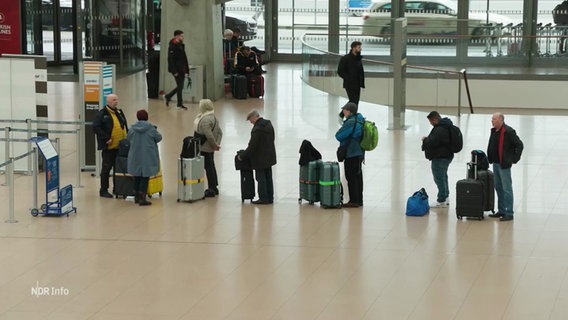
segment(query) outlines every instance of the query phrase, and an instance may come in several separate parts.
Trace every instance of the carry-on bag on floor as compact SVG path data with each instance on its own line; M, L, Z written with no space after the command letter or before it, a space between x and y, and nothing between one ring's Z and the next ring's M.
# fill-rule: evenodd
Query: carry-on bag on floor
M456 185L456 217L461 220L463 217L474 218L480 220L484 219L484 186L482 182L477 179L477 170L473 163L468 163L468 175L467 179L459 180ZM469 173L473 169L474 177L469 179Z
M178 202L182 201L191 203L205 198L205 182L204 159L202 156L189 159L178 158L178 195L177 200Z
M301 203L303 199L307 201L311 204L313 204L320 201L319 187L319 176L318 172L322 164L322 160L314 160L316 161L311 161L306 165L300 166L299 187L299 196L298 203Z
M134 179L132 175L128 174L128 169L127 164L128 158L124 157L118 156L115 161L115 165L113 175L113 193L116 198L123 197L121 198L125 199L129 196L134 196Z
M249 96L254 98L263 97L264 95L264 77L261 75L256 76L250 77L249 84Z
M147 193L150 197L151 196L157 193L160 197L161 196L163 191L163 180L161 168L161 163L160 166L158 173L156 175L149 178L148 185Z
M255 185L253 173L253 170L240 170L240 174L241 196L241 200L243 204L245 200L251 200L251 202L254 198L256 193L255 189Z
M495 196L494 181L494 175L492 171L488 170L478 170L477 173L477 180L482 181L484 193L483 208L484 211L490 211L494 213L494 200Z
M231 88L232 96L237 99L246 99L247 97L247 80L246 76L242 75L232 75L231 82Z
M255 189L255 184L254 180L253 171L249 161L244 161L238 159L239 154L245 150L239 150L235 156L234 162L236 170L240 171L240 176L241 198L243 204L245 200L253 200L256 194Z
M340 208L342 203L342 187L340 179L340 171L338 162L322 162L319 171L319 187L321 206L325 208Z

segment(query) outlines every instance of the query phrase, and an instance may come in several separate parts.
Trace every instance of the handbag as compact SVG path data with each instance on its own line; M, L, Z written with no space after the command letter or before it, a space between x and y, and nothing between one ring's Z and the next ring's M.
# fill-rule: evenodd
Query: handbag
M349 134L349 139L347 143L346 144L342 146L340 145L337 149L336 153L338 162L343 162L346 158L349 146L351 142L357 123L357 119L355 119L353 129L350 135Z
M426 215L429 211L428 196L424 188L419 189L421 190L415 192L412 196L408 198L406 206L406 216L422 216Z

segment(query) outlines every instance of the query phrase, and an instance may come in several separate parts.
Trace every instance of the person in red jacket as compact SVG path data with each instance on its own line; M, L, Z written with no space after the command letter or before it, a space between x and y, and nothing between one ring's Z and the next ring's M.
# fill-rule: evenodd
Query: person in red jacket
M517 135L515 130L504 123L504 115L501 113L493 113L491 121L493 126L489 140L487 151L488 162L493 164L495 191L496 189L498 200L498 212L488 215L491 217L500 218L500 221L508 221L513 220L514 209L514 201L511 174L511 167L519 161L524 147L523 143Z

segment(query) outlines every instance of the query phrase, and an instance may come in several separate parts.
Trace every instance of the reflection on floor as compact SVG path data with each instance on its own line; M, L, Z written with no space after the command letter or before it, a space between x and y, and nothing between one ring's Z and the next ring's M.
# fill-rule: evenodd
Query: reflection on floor
M301 83L299 65L267 65L265 99L227 100L216 101L215 110L225 134L216 162L220 177L220 196L191 204L176 202L177 160L183 137L192 133L196 107L192 104L187 112L165 107L163 101L147 100L143 72L118 81L120 104L132 125L137 109L148 107L151 120L165 137L160 146L165 186L163 197L153 199L153 206L139 207L129 200L98 198L98 180L83 172L80 187L73 190L79 213L68 218L33 217L28 213L32 203L31 178L19 175L15 183L17 224L3 223L9 212L1 210L0 240L0 319L153 319L437 319L566 319L568 312L568 202L567 139L564 116L506 115L506 122L517 130L526 147L521 161L513 169L516 211L514 222L456 220L454 188L451 188L451 208L433 210L423 218L408 218L403 215L407 197L423 186L432 196L436 191L427 161L420 150L420 138L431 130L424 112L406 111L407 131L388 131L388 109L361 102L360 112L380 125L379 148L366 154L364 208L325 210L316 205L298 204L298 149L303 139L310 139L327 160L333 160L337 144L333 136L338 127L337 113L345 98L328 96ZM276 126L278 162L274 169L276 203L270 207L241 204L238 174L233 167L234 152L246 146L251 128L244 115L255 107ZM449 169L450 185L464 177L470 149L486 148L491 117L484 113L450 118L460 125L465 136L464 152L457 155ZM62 120L77 120L76 108L80 105L78 85L70 83L50 83L50 118ZM61 135L62 182L75 182L75 138ZM0 200L7 209L8 188L1 186Z

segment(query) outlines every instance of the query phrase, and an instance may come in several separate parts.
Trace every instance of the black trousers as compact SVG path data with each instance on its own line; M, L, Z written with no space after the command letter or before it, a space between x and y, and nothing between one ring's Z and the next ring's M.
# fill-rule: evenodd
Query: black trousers
M272 174L272 169L270 166L269 168L263 169L255 170L255 174L258 185L258 192L259 200L266 202L273 202L274 198L274 194Z
M185 78L185 74L183 73L178 73L178 75L174 76L176 83L177 86L169 93L165 96L167 100L171 100L174 94L177 94L177 106L182 106L183 104L183 99L182 94Z
M347 181L349 193L349 202L359 204L363 204L363 182L362 165L363 157L354 157L352 158L348 158L344 160L344 166L345 176Z
M149 177L145 177L135 176L134 179L134 188L135 194L139 194L141 193L146 194L147 192L148 187Z
M116 158L118 153L118 149L114 149L110 150L102 150L102 165L100 175L100 181L101 183L100 192L104 192L108 191L109 185L110 171L114 169L115 165ZM114 186L114 180L113 183Z
M208 189L213 190L217 189L218 183L218 179L215 165L214 160L214 152L205 152L201 151L201 154L204 158L204 165L207 178L208 185Z
M358 85L357 87L346 87L345 89L350 103L351 102L352 102L358 105L360 99L361 89Z

